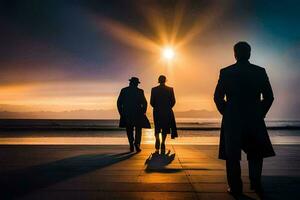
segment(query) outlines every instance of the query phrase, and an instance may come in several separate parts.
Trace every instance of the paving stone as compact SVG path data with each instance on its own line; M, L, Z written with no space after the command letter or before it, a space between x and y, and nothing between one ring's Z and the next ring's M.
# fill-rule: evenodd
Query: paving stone
M217 199L232 200L232 196L226 193L227 186L225 162L217 159L218 147L213 145L169 145L170 153L173 157L159 157L152 161L153 152L153 145L142 145L143 150L140 154L128 153L128 146L116 145L28 145L7 146L1 145L0 150L0 199L9 199L13 197L20 199L53 199L57 200L64 199L134 199L148 200L153 199L188 199ZM299 156L300 145L275 145L276 157L265 159L262 180L266 193L266 199L299 199L300 177L300 161ZM249 198L258 199L257 195L249 189L248 166L246 160L242 160L242 176L244 184L244 192Z

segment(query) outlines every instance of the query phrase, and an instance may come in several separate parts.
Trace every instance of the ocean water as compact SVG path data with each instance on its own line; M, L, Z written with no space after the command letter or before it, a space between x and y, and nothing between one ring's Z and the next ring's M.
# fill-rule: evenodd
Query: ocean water
M9 144L13 145L22 144L67 144L71 145L82 144L88 145L107 144L127 144L126 130L118 128L118 120L34 120L25 120L0 120L0 144ZM178 118L177 122L179 137L174 140L169 139L168 144L178 144L185 145L196 144L217 145L219 141L220 127L220 119L181 118ZM266 120L267 127L269 128L269 134L273 144L300 144L300 121L296 120ZM143 133L142 144L154 144L154 133L153 129L143 129Z
M9 127L16 128L20 127L21 128L28 128L33 127L31 128L41 127L48 128L46 127L53 128L53 127L60 128L87 128L85 129L92 128L90 129L97 128L99 129L104 128L117 128L118 126L119 120L115 119L103 119L95 120L97 119L85 120L80 119L76 120L72 119L71 120L65 119L67 120L59 119L0 119L0 128ZM221 123L221 119L214 119L208 118L210 119L200 118L177 118L177 127L182 128L198 128L200 129L219 128ZM266 122L267 127L272 128L290 129L291 128L300 128L300 120L281 120L267 119Z

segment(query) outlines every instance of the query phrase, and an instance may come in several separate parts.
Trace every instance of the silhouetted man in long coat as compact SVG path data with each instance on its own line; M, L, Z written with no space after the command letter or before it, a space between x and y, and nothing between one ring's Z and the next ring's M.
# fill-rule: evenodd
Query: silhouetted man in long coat
M171 133L171 138L173 139L178 136L177 135L177 130L176 126L175 117L172 109L174 106L176 101L173 88L165 85L166 80L165 76L161 75L158 80L158 81L160 85L156 87L152 88L151 95L150 103L153 108L153 114L155 129L155 136L156 140L155 145L156 150L159 150L160 146L163 153L165 150L165 142L167 135ZM162 141L160 145L160 140L159 136L160 132L162 135Z
M127 135L130 146L130 151L134 151L134 145L137 152L141 151L140 146L141 140L142 128L150 128L150 123L146 116L147 104L146 98L145 98L143 90L138 88L138 84L140 83L139 78L133 77L129 80L130 82L129 86L122 89L118 98L117 103L118 111L120 115L120 122L119 126L126 128ZM135 128L135 138L133 132Z
M223 116L221 128L220 144L219 149L219 158L226 160L227 178L229 187L228 191L233 194L242 194L242 185L240 164L241 154L242 149L247 155L249 167L249 175L251 187L258 193L262 194L261 179L262 168L263 162L263 158L275 155L273 148L268 135L264 119L274 99L272 89L268 77L264 68L251 64L248 60L250 57L251 48L249 44L245 42L238 42L234 47L234 51L237 62L231 66L221 69L219 79L215 91L214 100L219 111Z

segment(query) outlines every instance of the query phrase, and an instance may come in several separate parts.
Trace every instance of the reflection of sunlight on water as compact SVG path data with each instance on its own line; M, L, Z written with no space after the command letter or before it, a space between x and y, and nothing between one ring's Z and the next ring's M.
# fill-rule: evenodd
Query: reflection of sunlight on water
M74 137L70 136L66 137L63 136L59 137L49 137L45 136L31 137L0 137L0 145L62 145L128 145L128 141L124 130L124 136L112 137L113 136L105 137L107 136L95 137L90 136ZM179 133L179 137L175 139L171 139L169 134L166 141L167 144L192 145L219 145L219 135L206 136L210 134L190 134L186 136L188 134ZM270 138L273 144L300 144L300 136L273 136L272 134ZM155 142L154 129L143 129L142 144L154 144Z
M127 145L128 141L126 137L121 137L64 137L28 137L20 138L22 137L4 138L0 138L0 145L60 145ZM192 145L219 145L219 137L180 137L173 140L168 135L167 144ZM283 137L279 136L270 137L273 144L300 144L300 140L299 136L291 136ZM150 133L146 133L143 137L142 144L154 144L154 135Z

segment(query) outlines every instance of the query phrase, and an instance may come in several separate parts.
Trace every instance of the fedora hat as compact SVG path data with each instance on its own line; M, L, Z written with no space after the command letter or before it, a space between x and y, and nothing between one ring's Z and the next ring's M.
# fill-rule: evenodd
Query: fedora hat
M128 80L131 82L140 83L139 78L135 77L132 77Z

